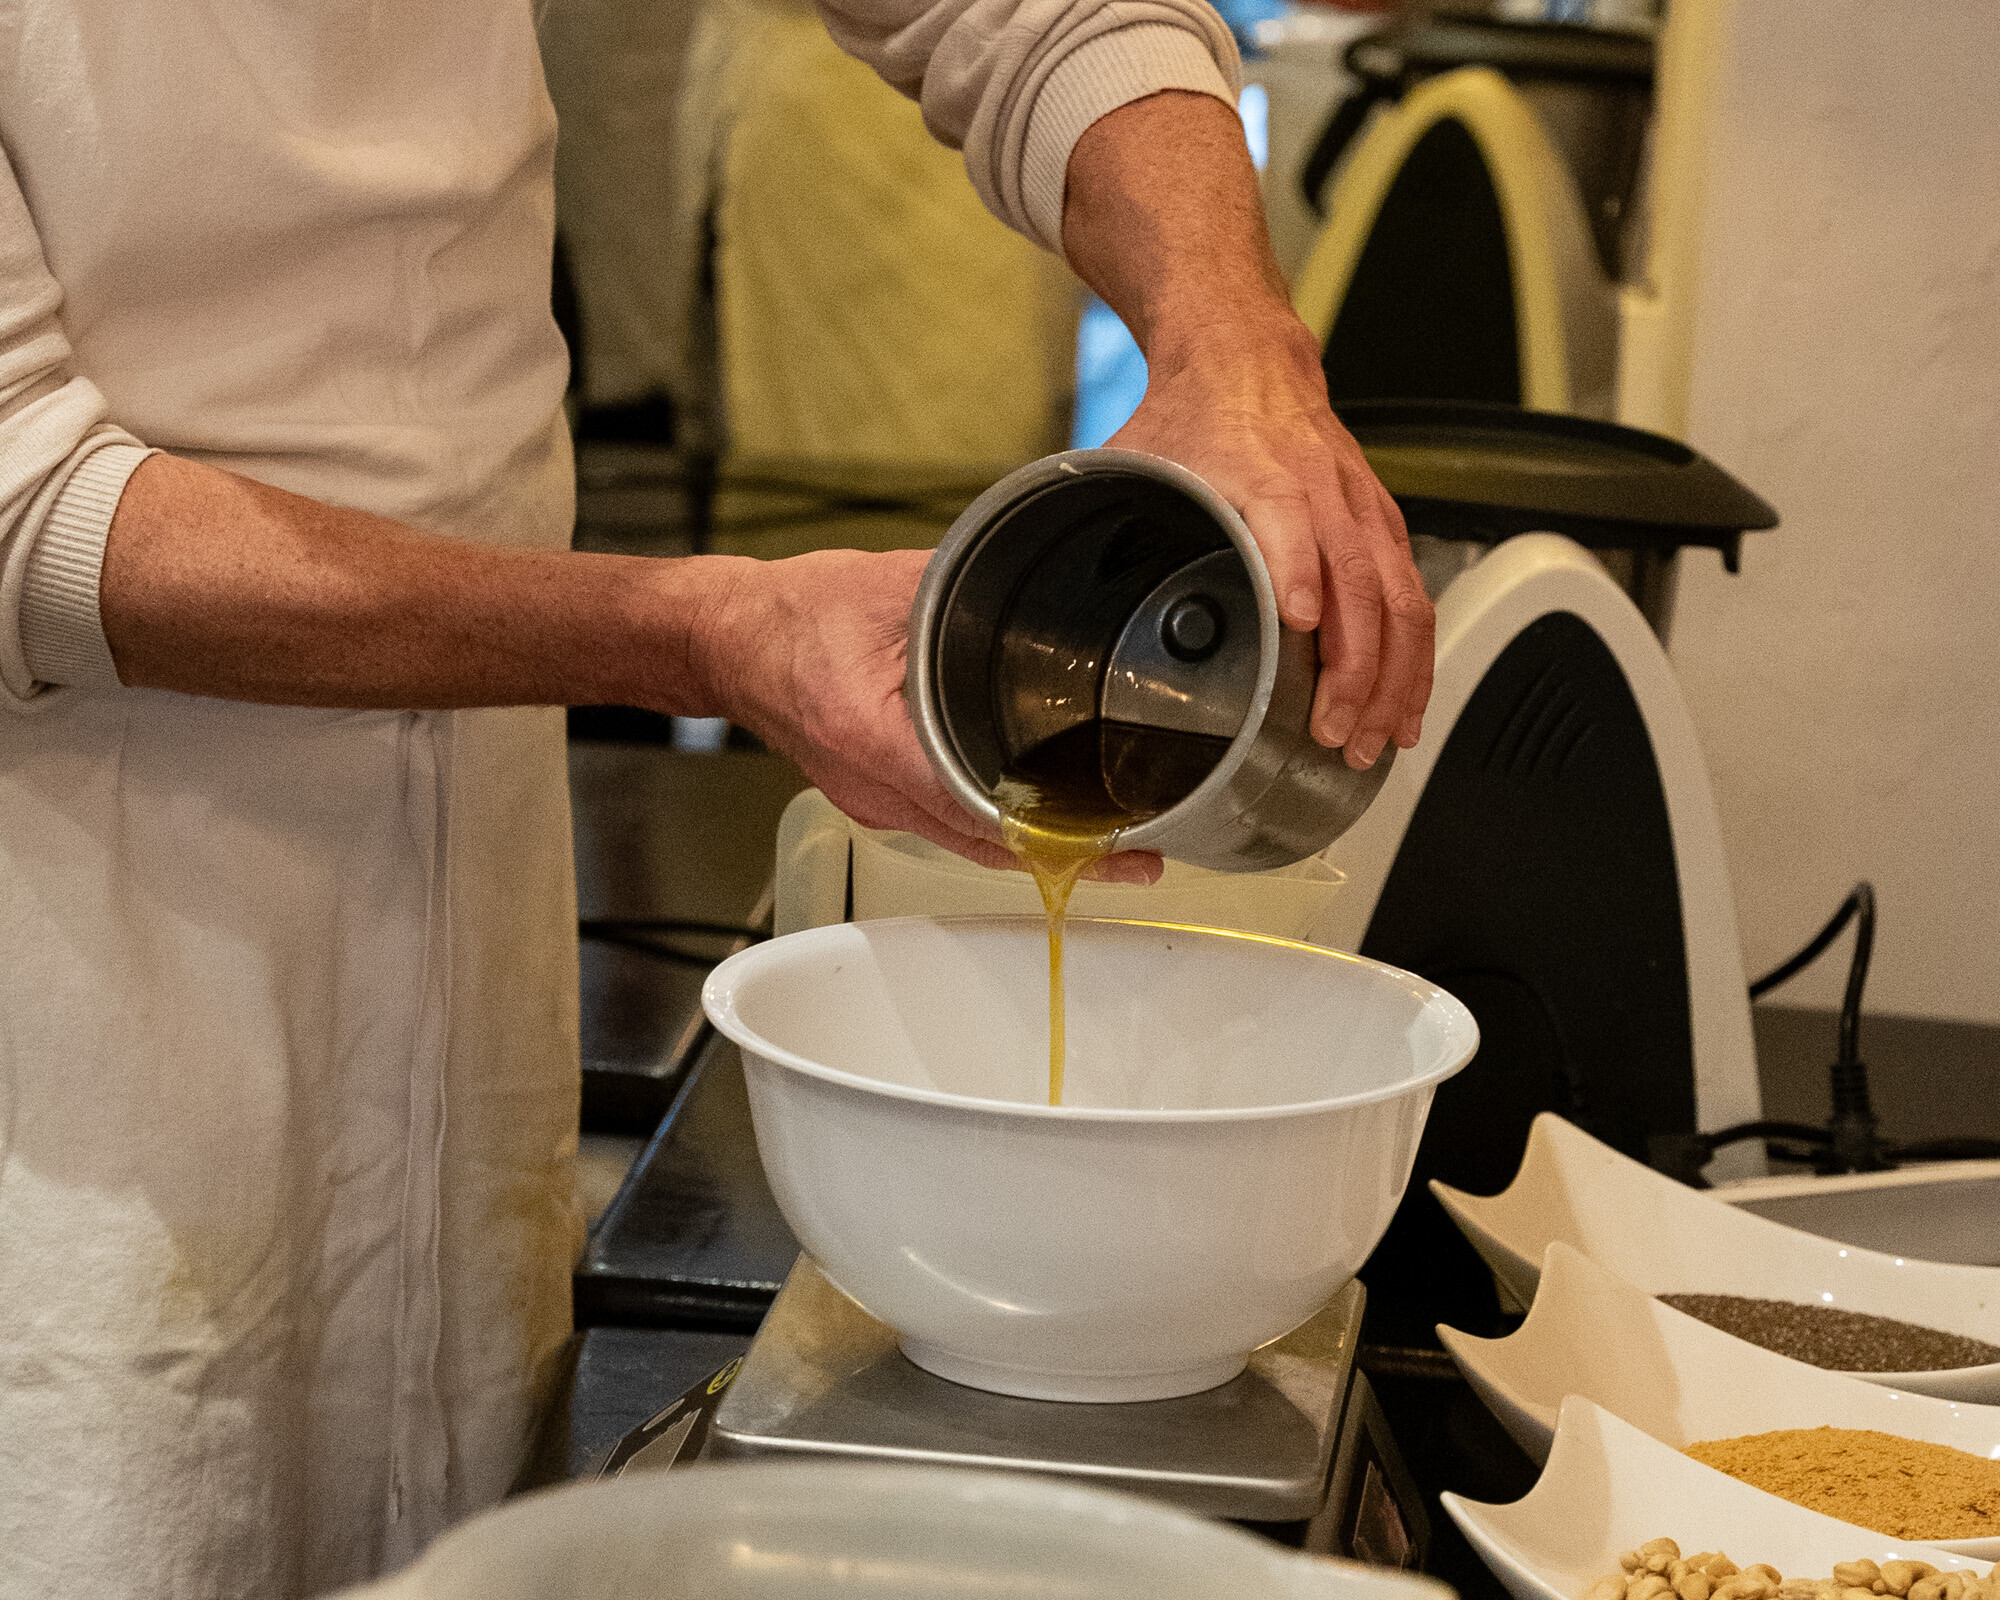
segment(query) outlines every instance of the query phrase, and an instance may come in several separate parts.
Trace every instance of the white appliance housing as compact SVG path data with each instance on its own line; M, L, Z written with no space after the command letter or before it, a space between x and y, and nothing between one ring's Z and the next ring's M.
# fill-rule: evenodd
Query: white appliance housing
M1734 906L1712 792L1691 719L1662 647L1640 612L1587 550L1560 535L1524 534L1500 544L1454 579L1439 598L1435 686L1420 746L1403 754L1371 809L1325 855L1349 880L1320 926L1325 941L1420 973L1466 1002L1482 1026L1481 1054L1436 1100L1408 1199L1366 1270L1377 1340L1426 1344L1436 1324L1497 1331L1501 1310L1482 1270L1424 1185L1433 1177L1472 1192L1497 1193L1513 1176L1535 1114L1553 1110L1641 1161L1656 1135L1721 1128L1761 1114L1754 1044ZM1756 1145L1726 1151L1710 1175L1735 1176L1763 1170Z
M1438 600L1435 680L1422 741L1400 756L1370 811L1323 854L1349 880L1322 923L1323 941L1336 948L1361 949L1385 884L1446 741L1499 656L1532 624L1557 612L1577 616L1601 640L1622 671L1649 734L1670 821L1686 950L1697 1128L1713 1131L1761 1115L1749 1005L1733 896L1708 772L1688 710L1663 648L1640 612L1587 550L1558 534L1528 534L1505 541L1456 578Z

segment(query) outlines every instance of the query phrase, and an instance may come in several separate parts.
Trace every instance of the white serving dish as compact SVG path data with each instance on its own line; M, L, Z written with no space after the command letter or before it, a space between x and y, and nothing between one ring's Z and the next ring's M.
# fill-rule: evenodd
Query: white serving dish
M1366 1259L1402 1198L1435 1085L1464 1065L1477 1045L1477 1027L1461 1003L1418 977L1361 958L1252 935L1143 923L1071 920L1067 956L1069 1062L1065 1105L1047 1105L1047 950L1040 917L907 918L809 929L748 949L718 966L703 991L709 1017L742 1048L759 1152L783 1215L833 1283L900 1334L905 1354L928 1371L976 1387L1046 1399L1122 1402L1197 1392L1233 1378L1254 1349L1311 1317Z
M1470 1501L1449 1491L1440 1496L1446 1511L1516 1600L1577 1600L1597 1577L1617 1572L1617 1555L1655 1537L1673 1537L1687 1554L1720 1549L1740 1566L1767 1561L1787 1577L1827 1577L1834 1564L1862 1558L1925 1560L1938 1569L1985 1572L1987 1566L1925 1544L1902 1543L1792 1504L1692 1460L1578 1395L1564 1402L1549 1460L1533 1489L1519 1501L1501 1505Z
M1782 1224L1878 1252L1942 1262L2000 1267L2000 1160L1973 1160L1917 1165L1884 1172L1750 1178L1716 1185L1715 1196L1744 1210Z
M1632 1287L1560 1241L1547 1250L1533 1308L1521 1328L1505 1338L1488 1340L1440 1327L1441 1341L1484 1402L1531 1458L1545 1463L1565 1397L1581 1395L1671 1447L1780 1429L1831 1427L1868 1429L1942 1444L1990 1459L2000 1459L2000 1409L1892 1390L1805 1365L1726 1334ZM1937 1547L1982 1560L2000 1559L2000 1536L1935 1542Z
M1027 1476L952 1469L841 1463L708 1464L558 1489L508 1503L444 1535L415 1564L392 1578L344 1592L348 1600L906 1600L937 1596L1006 1596L1010 1600L1214 1600L1451 1600L1451 1591L1429 1579L1298 1554L1240 1530L1129 1496Z
M1546 1113L1536 1118L1518 1175L1501 1195L1480 1198L1433 1181L1432 1190L1489 1265L1505 1292L1523 1307L1533 1302L1542 1256L1552 1242L1565 1242L1647 1293L1717 1293L1824 1305L1895 1318L2000 1345L2000 1269L1946 1264L1878 1254L1768 1221L1666 1177L1611 1149L1562 1119ZM1873 1384L1980 1404L2000 1402L2000 1362L1973 1367L1925 1372L1853 1374Z

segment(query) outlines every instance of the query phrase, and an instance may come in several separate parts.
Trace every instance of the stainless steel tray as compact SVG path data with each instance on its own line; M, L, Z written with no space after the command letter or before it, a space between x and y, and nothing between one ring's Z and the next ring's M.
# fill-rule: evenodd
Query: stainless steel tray
M896 1334L829 1284L809 1257L800 1255L716 1416L706 1451L707 1459L818 1455L1035 1471L1134 1492L1215 1517L1264 1522L1296 1522L1315 1516L1325 1499L1365 1305L1365 1287L1352 1281L1309 1322L1255 1353L1245 1373L1216 1389L1176 1399L1126 1404L1079 1404L1006 1397L958 1385L916 1368L897 1349Z

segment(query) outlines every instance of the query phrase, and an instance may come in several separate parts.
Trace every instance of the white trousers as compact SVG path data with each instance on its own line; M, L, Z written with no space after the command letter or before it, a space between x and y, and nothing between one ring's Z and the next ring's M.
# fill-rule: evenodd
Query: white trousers
M568 1329L568 1278L581 1238L571 1175L578 1113L574 899L560 712L351 713L264 708L151 691L63 692L36 714L0 719L0 1596L157 1600L303 1596L400 1565L450 1522L499 1498L519 1463L543 1370Z

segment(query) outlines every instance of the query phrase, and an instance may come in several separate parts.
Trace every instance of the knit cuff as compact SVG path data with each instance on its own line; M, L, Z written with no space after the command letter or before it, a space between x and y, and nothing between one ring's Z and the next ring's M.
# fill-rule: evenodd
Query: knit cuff
M1051 71L1036 98L1023 150L1022 195L1029 222L1042 242L1059 255L1067 169L1074 144L1094 121L1122 106L1161 91L1177 89L1212 94L1234 108L1237 99L1229 78L1199 34L1169 22L1135 23L1091 38L1067 54Z
M21 644L27 667L39 683L116 688L120 680L100 620L99 585L107 535L126 483L134 469L151 451L135 444L107 444L88 455L71 473L46 516L25 570L19 618Z

